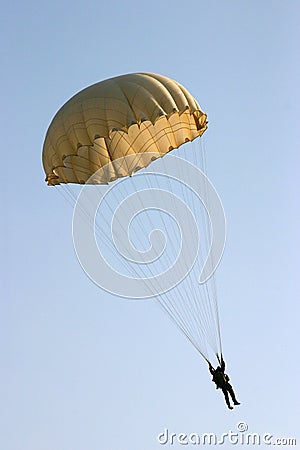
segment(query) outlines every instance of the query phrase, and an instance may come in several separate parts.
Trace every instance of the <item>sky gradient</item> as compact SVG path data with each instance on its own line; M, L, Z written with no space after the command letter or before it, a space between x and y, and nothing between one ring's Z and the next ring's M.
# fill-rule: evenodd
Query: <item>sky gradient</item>
M2 6L1 23L2 153L4 158L1 182L1 243L0 362L0 450L155 450L163 447L155 438L166 428L175 433L210 432L219 434L237 430L238 422L247 422L249 432L270 433L276 438L296 438L300 449L299 420L300 412L299 375L299 112L299 1L195 1L178 3L156 0L151 3L72 1L50 2L10 2ZM46 187L41 161L41 151L46 131L54 114L67 99L86 86L112 76L137 71L161 73L182 83L195 97L208 115L209 128L205 134L208 174L222 200L227 220L227 240L225 252L217 274L223 346L229 374L242 405L231 412L226 409L220 392L216 392L204 362L152 300L136 302L115 297L102 291L87 278L77 261L72 242L72 210L54 188ZM183 448L178 443L171 448Z

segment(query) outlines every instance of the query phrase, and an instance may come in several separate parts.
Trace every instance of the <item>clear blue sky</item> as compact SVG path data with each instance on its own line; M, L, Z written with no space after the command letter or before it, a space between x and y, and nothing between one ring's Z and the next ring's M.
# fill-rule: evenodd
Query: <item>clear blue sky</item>
M55 0L51 2L5 2L1 12L1 132L2 150L1 193L1 265L2 291L0 307L0 450L153 450L161 448L155 438L166 426L171 432L224 433L236 429L238 421L246 421L250 432L269 433L277 437L297 438L300 449L299 420L299 225L299 75L300 5L298 1L202 1L104 2ZM49 122L59 107L73 94L92 83L115 75L137 71L150 71L170 76L185 85L199 101L209 118L209 129L206 134L208 172L222 199L228 223L227 246L218 274L218 282L223 342L231 378L243 405L231 412L225 408L221 394L215 390L204 362L153 301L135 302L119 299L101 291L85 276L75 256L71 231L72 211L54 189L45 186L41 161L41 148Z

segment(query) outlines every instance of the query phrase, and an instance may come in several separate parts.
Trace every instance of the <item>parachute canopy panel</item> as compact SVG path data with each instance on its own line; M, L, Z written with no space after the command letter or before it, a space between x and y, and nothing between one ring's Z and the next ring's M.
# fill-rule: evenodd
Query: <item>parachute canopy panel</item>
M61 107L53 119L47 132L43 147L43 164L48 185L56 185L62 183L81 183L103 184L125 176L129 176L175 148L202 135L207 127L207 117L191 94L176 81L161 75L149 73L136 73L116 77L95 84L79 92ZM97 176L89 180L96 171Z

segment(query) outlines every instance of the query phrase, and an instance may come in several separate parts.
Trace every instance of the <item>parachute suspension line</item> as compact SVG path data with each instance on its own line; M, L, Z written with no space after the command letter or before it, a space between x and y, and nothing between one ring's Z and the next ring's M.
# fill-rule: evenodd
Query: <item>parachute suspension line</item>
M201 286L198 281L197 285L200 292L202 291L206 298L206 302L204 304L207 314L209 326L210 338L208 337L212 347L215 352L218 347L216 340L216 335L217 325L215 322L215 311L213 310L214 296L210 291L210 282L209 280ZM210 230L208 218L208 214L203 205L200 209L201 223L203 231L203 235L204 247L202 252L200 248L200 257L198 262L199 274L204 264L205 257L208 253L210 245ZM198 146L192 150L195 156L195 163L197 167L199 167L198 158L199 149ZM204 199L208 204L209 209L209 204L207 192L207 189L205 189L204 195ZM204 178L205 188L206 188L206 178ZM192 197L193 204L194 202L194 194ZM206 175L206 171L203 169L204 175Z
M122 257L119 253L114 247L104 231L99 224L97 220L95 222L97 232L97 236L100 237L102 244L102 239L107 243L107 247L113 255L114 257L117 255L123 266L128 269L130 274L132 275L132 270L134 273L134 275L140 278L140 273L135 266L131 264L127 259ZM147 278L149 274L143 269L143 265L141 265L142 270L141 271L145 279L145 282L148 287L149 291L149 295L152 296L155 291L154 289L150 289L151 283L153 288L153 283L151 279ZM102 213L101 217L101 221L105 223L109 227L111 224L105 217ZM105 202L112 215L115 212L109 202ZM119 200L115 192L115 187L110 191L115 200ZM120 221L116 215L116 220L124 232L126 231L123 225ZM90 221L94 222L91 217L89 217ZM140 239L138 236L139 243L142 244ZM153 272L151 270L151 275L154 276ZM122 182L118 183L121 184Z
M218 299L217 292L217 288L215 276L213 273L212 280L212 286L214 291L215 307L217 323L218 328L219 346L219 353L222 357L222 350L221 333L219 316ZM206 169L206 157L205 138L203 141L203 153L202 151L203 156L205 171ZM209 193L208 195L208 201L209 199Z
M73 210L76 204L77 199L76 196L68 184L63 184L61 185L54 185L55 189L70 206ZM93 219L88 212L88 210L83 208L81 204L79 204L79 207L80 213L82 217L87 223L92 224L93 224ZM105 241L106 236L103 236Z
M193 338L193 334L182 319L174 307L174 300L171 296L170 292L166 292L164 295L168 301L163 303L159 298L156 297L159 305L162 309L172 320L178 328L185 336L189 342L190 342L204 359L208 362L207 353L202 352L197 341ZM119 255L112 246L110 241L97 221L89 214L87 209L80 207L80 212L87 223L95 226L95 232L97 236L105 246L114 256ZM69 185L66 184L59 187L55 186L57 191L72 208L73 209L77 199L76 196ZM128 269L134 272L137 277L140 277L140 273L136 270L135 266L131 265L127 260L122 258L122 263ZM152 279L147 278L147 274L143 271L145 282L148 287L150 295L154 293L153 285L151 291ZM103 215L102 218L109 226L109 224ZM89 200L89 195L86 196Z
M56 190L65 200L73 209L74 205L74 201L73 196L71 196L69 191L60 188L63 186L59 186L55 185L54 186Z
M67 184L62 184L59 188L56 184L55 187L58 193L67 201L67 202L71 207L73 210L75 206L77 201L77 197L76 196L69 185ZM79 206L79 210L81 215L86 222L93 226L94 223L93 218L88 212L88 209L84 209L80 203ZM96 232L98 235L100 231L100 236L98 237L104 238L104 242L107 247L107 238L105 234L101 235L101 230L97 229Z
M191 322L184 322L177 312L173 306L173 299L168 306L163 305L165 310L175 321L177 325L185 335L192 344L202 355L207 360L206 356L202 353L197 344L191 337L193 334L186 324ZM148 273L143 270L143 265L141 265L144 276L148 289L152 286L152 290L149 294L153 295L155 291L153 288L153 283ZM127 266L132 273L132 270L139 279L141 274L136 270L135 266L132 266L126 259L122 259L123 265ZM100 234L98 231L97 235L101 234L101 239L103 238L109 242L109 246L115 257L116 253L114 249L112 251L111 242L107 238L100 226ZM118 196L116 194L116 190L115 188L110 191L115 198L115 200L118 200ZM126 181L124 184L122 179L117 186L116 184L117 190L121 185L121 187L126 186ZM109 224L103 215L102 219L108 226ZM114 212L108 202L108 206L112 213ZM122 228L124 232L123 224L119 222L119 224ZM163 294L167 297L171 295L168 293ZM88 220L93 222L93 220L90 216ZM150 270L152 276L154 276L152 270ZM134 176L130 179L133 180ZM140 199L141 203L142 201L141 197ZM143 230L143 227L140 228Z
M186 286L188 290L184 295L181 295L177 286L172 290L171 295L167 295L163 294L161 297L157 298L163 308L167 307L172 308L173 314L173 322L179 319L175 317L181 317L185 324L188 324L190 336L193 336L195 343L195 348L202 353L201 349L206 347L204 336L202 332L202 327L200 326L198 314L193 316L193 312L189 304L185 298L189 297L193 300L195 296L193 292L194 289L192 285L191 279L188 275ZM170 181L169 177L165 177L168 183L168 189L172 194L172 190L170 186ZM174 221L171 219L171 226L174 236L176 236L174 229ZM161 176L153 174L158 184L160 177ZM174 206L174 199L172 195L171 200ZM164 157L160 161L164 162ZM185 263L183 259L180 263ZM164 214L162 213L162 218L164 218ZM189 269L186 264L185 268ZM161 185L157 186L161 189ZM167 305L169 301L171 305ZM200 340L201 345L198 344ZM167 210L167 205L165 204Z
M182 296L176 286L172 291L167 292L156 298L159 304L190 342L203 357L208 362L208 352L205 341L212 343L214 339L213 332L209 333L213 322L217 325L220 343L220 331L218 319L218 310L215 296L215 304L217 320L216 321L211 313L211 303L206 300L211 298L209 292L206 282L205 285L206 295L202 286L193 282L191 274L186 277L185 286L186 292ZM149 270L153 278L155 276L151 268L144 270L144 264L139 264L139 270L132 264L118 253L112 245L111 241L99 224L88 212L85 208L81 208L81 212L87 221L95 225L95 232L105 246L114 256L118 255L118 259L132 274L132 270L139 279L141 271L144 276L146 285L150 295L156 292L153 286L153 282L149 276ZM183 198L190 207L192 202L192 209L195 215L196 210L194 200L194 195L184 184L179 182ZM73 206L76 201L76 197L69 185L66 184L62 190L58 189L67 202ZM126 186L126 182L122 179L115 188L110 191L115 200L118 201L117 191L120 190L127 193ZM137 193L143 211L144 209L142 194L138 192L135 182L136 178L140 174L136 174L131 179ZM147 211L145 215L152 229L154 229L150 215ZM165 213L158 211L166 230ZM176 240L170 240L174 257L176 252L175 246ZM135 219L139 222L140 229L144 230L144 226L138 214ZM174 220L171 220L172 235L176 236ZM147 174L154 177L159 189L159 175L151 174ZM171 181L167 176L168 189L172 194ZM147 181L148 188L151 188L149 177L146 173L144 176ZM100 219L108 226L110 225L103 214ZM207 216L204 214L205 220L203 222L209 230ZM203 251L199 252L200 259L203 264ZM107 201L107 206L113 215L112 207ZM187 226L191 235L191 226L187 220ZM183 258L182 262L187 269L187 261ZM119 220L118 223L124 232L124 226ZM204 235L209 242L209 233L204 233ZM205 159L202 164L205 173ZM137 240L141 243L140 237L137 233ZM169 263L171 262L169 254L167 254ZM171 196L172 201L174 202L173 196ZM203 215L203 208L200 209ZM211 279L215 282L214 277ZM215 347L211 344L211 348Z
M220 347L216 344L216 330L218 330L218 323L212 309L211 298L210 300L211 295L208 289L208 283L203 286L196 283L194 289L198 290L198 296L193 293L191 297L185 295L185 304L189 312L192 312L192 322L197 322L197 329L198 333L194 335L197 340L197 348L199 348L199 330L201 331L201 335L206 337L207 341L211 343L211 347L217 353L216 347ZM194 193L191 197L191 192L182 182L180 185L183 189L182 194L187 204L192 204L187 199L187 197L192 199L192 203L194 204ZM190 321L191 314L187 314L185 310L182 312L186 314L185 320ZM209 234L205 235L207 239L207 253L210 241L209 238ZM206 348L204 339L201 339L201 348ZM199 254L200 257L206 254L206 253L202 251L202 245ZM190 273L188 277L188 281L191 282L192 278ZM194 215L198 212L193 205ZM203 227L206 223L202 220ZM204 212L203 208L199 211ZM207 215L203 217L207 219ZM189 151L189 156L192 154ZM182 311L179 311L181 316ZM201 301L198 300L200 296ZM202 269L203 265L199 268ZM187 146L183 147L187 149Z
M191 310L188 306L188 302L186 301L186 297L190 298L194 298L193 292L193 288L190 277L187 275L187 290L186 295L182 295L177 287L175 287L170 294L169 298L172 303L173 308L177 310L179 315L181 314L185 323L189 324L190 333L194 338L197 343L201 338L199 330L201 329L197 324L198 317L196 315L196 321L195 321ZM171 244L173 248L173 261L169 256L169 264L171 265L175 258L176 254L173 244L173 240L171 235ZM169 177L164 177L167 181L167 190L172 194L171 182ZM174 236L176 236L175 225L173 218L172 217L171 224L171 231ZM157 299L160 303L164 304L165 300L169 300L163 295ZM184 264L184 269L188 272L189 268L184 258L180 262ZM159 211L160 215L163 219L165 230L167 227L164 218L163 212ZM171 201L173 204L173 210L175 210L175 203L173 195L171 195ZM159 177L154 174L153 175L159 187ZM167 211L168 206L164 200L164 207ZM177 271L178 274L177 279L179 280L180 276L179 271ZM162 160L163 166L165 161L163 158Z
M213 301L215 310L215 321L218 333L217 338L218 336L218 348L215 355L222 354L222 348L221 335L219 315L218 300L216 280L214 272L211 278L211 284ZM205 175L207 174L206 151L205 141L205 137L200 138L200 154L201 158L200 163L203 171ZM209 206L210 200L209 192L207 188L207 181L205 178L205 183L206 197ZM206 218L206 227L209 231L209 225L207 215ZM207 231L207 237L209 235ZM212 263L213 265L213 260Z
M110 240L99 225L97 221L94 221L94 218L88 213L88 209L82 208L79 203L80 208L80 212L84 220L91 225L95 227L95 233L100 240L101 240L101 244L105 244L104 245L114 257L118 257L121 262L125 267L130 268L130 263L125 259L121 258L118 252L113 248ZM76 202L76 197L71 189L68 185L64 185L62 189L57 189L60 193L68 202L73 208ZM102 218L104 222L109 225L107 221L104 216ZM149 290L149 295L153 294L151 290ZM86 197L91 201L88 194Z
M212 317L210 300L208 291L205 296L205 291L202 286L201 287L196 279L194 281L194 291L196 291L193 296L195 308L195 314L192 316L200 318L200 329L203 330L207 340L212 348L214 348L214 343L215 339L212 324ZM195 195L190 189L191 188L184 186L181 182L182 194L186 203L191 206L196 220L198 211L203 212L203 208L196 207L194 199ZM201 235L200 246L196 263L196 267L203 267L203 256L206 250L202 248L202 237ZM193 156L193 163L195 158L193 154L191 146L183 146L183 150L189 151L189 156ZM180 169L183 175L184 169L180 165ZM201 221L197 226L201 228ZM186 172L184 179L188 178ZM188 161L189 157L185 156L185 157ZM192 275L188 277L191 279ZM204 232L204 235L208 238ZM199 273L194 275L199 275ZM191 228L190 233L191 235Z
M174 309L171 304L167 309L168 314L172 316L177 316L176 319L177 324L181 330L186 336L189 340L197 349L199 351L197 347L196 342L189 336L193 335L186 325L186 324L180 317ZM149 280L149 274L143 270L143 265L141 265L142 270L145 280L146 285L147 283L148 289L152 284L153 289L153 284L151 277ZM122 262L126 262L128 267L136 273L134 274L140 278L140 273L136 270L135 266L131 267L130 263L126 260ZM115 189L112 189L111 193L117 200L119 196L116 196ZM108 207L112 213L114 212L108 203ZM118 221L119 224L125 232L125 230L122 224ZM153 271L150 269L151 276L154 277ZM103 217L102 219L109 225L106 219ZM153 290L149 293L153 294L156 290L152 289ZM169 295L167 292L163 295ZM141 197L139 201L142 201ZM104 234L102 229L102 234ZM121 185L121 182L118 184ZM116 220L118 220L117 218L116 216ZM140 240L139 238L139 242L141 242Z
M108 250L112 251L110 241L99 225L94 219L89 212L88 208L83 208L80 202L79 205L79 210L82 217L85 221L93 227L95 225L95 233L97 237L98 237ZM73 209L77 201L77 197L76 196L69 185L65 184L66 185L62 185L62 189L57 190L66 198L63 193L67 194L69 201L69 205L70 203ZM92 203L88 195L87 194L87 199Z
M189 340L196 348L199 351L196 341L191 338L195 332L190 327L194 325L192 320L183 320L176 309L175 304L181 303L182 296L181 296L179 291L175 287L171 292L165 293L160 296L156 297L156 299L162 307L177 324L180 324L181 329ZM141 175L137 174L132 177L132 182L135 188L135 192L138 192L138 196L139 202L143 211L145 211L145 206L143 202L142 194L138 190L134 181ZM154 188L150 183L150 177L154 179L157 183L159 188L161 189L161 186L159 186L158 181L159 177L152 173L150 173L148 177L146 173L143 178L146 179L147 185L149 189ZM160 209L158 213L163 223L164 228L167 230L167 226L165 220L165 215ZM154 225L151 218L151 213L150 215L147 210L146 216L152 230L154 229ZM173 256L175 257L176 253L174 245L172 238L170 241L172 246ZM169 268L172 263L171 258L167 252L168 266ZM162 298L169 299L170 304L166 305ZM171 226L174 230L174 222L175 221L171 220ZM144 230L144 225L141 223L141 230ZM174 231L174 236L177 234ZM167 204L165 208L167 211ZM175 302L173 297L175 297Z
M196 300L195 289L192 278L188 272L192 268L188 267L188 263L183 257L181 262L186 270L187 274L186 279L182 283L182 288L185 289L185 293L181 297L182 300L180 304L176 306L180 312L186 322L193 324L193 335L198 344L198 349L205 348L206 355L208 352L206 347L205 336L204 328L207 326L202 319L199 313L199 309L198 304ZM191 206L187 200L185 195L188 188L184 184L178 181L180 187L182 200L184 200L186 205L189 207ZM184 223L187 227L187 233L192 237L191 229L191 225L189 221ZM168 177L169 188L172 193L171 183ZM190 245L188 241L187 246L187 250L190 251Z

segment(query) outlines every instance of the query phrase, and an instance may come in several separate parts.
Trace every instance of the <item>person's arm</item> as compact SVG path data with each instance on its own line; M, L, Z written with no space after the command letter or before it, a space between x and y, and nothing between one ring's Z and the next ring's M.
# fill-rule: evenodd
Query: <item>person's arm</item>
M208 362L209 366L209 370L212 375L214 374L215 370L211 364L212 363Z
M221 366L220 366L223 372L225 371L225 362L223 358L223 355L221 355Z

